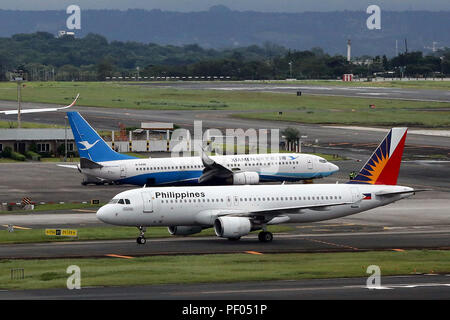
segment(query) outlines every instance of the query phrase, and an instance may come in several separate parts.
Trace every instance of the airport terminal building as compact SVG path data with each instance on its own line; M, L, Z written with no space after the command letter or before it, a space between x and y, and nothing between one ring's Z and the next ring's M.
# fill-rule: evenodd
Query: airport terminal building
M76 150L74 138L71 130L53 128L37 129L19 129L16 128L12 129L0 129L0 153L7 147L10 147L14 152L24 153L30 150L30 147L35 143L37 152L41 153L54 154L60 146L65 144L67 138L67 148L68 152Z

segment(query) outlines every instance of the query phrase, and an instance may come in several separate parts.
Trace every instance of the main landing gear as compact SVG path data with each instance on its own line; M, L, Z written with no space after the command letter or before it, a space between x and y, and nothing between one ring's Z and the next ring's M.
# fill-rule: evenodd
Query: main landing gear
M263 231L258 234L258 238L260 242L271 242L273 239L273 234L271 232L265 231Z
M261 225L262 231L258 234L258 238L260 242L271 242L273 239L273 235L272 233L267 231L267 225L264 221Z
M146 231L146 228L141 226L139 227L138 227L140 234L138 238L136 240L138 244L142 244L142 245L146 243L146 240L144 235Z

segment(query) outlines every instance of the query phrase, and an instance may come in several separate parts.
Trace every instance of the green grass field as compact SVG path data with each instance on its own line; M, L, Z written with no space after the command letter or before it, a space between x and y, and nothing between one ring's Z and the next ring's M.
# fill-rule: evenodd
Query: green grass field
M64 128L64 126L45 124L31 122L27 122L21 121L21 128L27 129L42 128ZM7 128L5 129L13 128L17 128L17 121L8 121L0 120L0 128ZM13 109L16 106L12 106Z
M249 281L283 280L346 277L368 277L366 270L369 265L379 265L382 276L418 273L446 273L450 271L450 251L431 251L423 250L402 252L386 251L339 253L289 254L231 254L163 256L157 256L128 259L114 258L80 259L0 260L0 289L29 289L64 288L69 275L65 272L70 265L77 265L81 271L81 287L94 286L123 286L180 283L203 283ZM15 268L24 268L24 280L11 280L11 270ZM115 253L112 247L111 254Z
M70 103L77 93L81 93L78 104L85 106L141 109L150 110L172 109L181 110L214 110L239 111L238 117L256 119L291 121L305 123L334 124L352 124L380 126L405 125L417 127L446 128L450 127L450 103L343 97L306 95L298 96L291 94L260 92L235 92L211 90L184 90L180 89L152 88L124 83L98 82L30 82L22 91L23 101L51 103L62 105ZM14 84L8 83L0 83L0 100L16 100L16 89ZM371 104L375 104L375 109L368 108ZM429 82L424 81L424 85Z

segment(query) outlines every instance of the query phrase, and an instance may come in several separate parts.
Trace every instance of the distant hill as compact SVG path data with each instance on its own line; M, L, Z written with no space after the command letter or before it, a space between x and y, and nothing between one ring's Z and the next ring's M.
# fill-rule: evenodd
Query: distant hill
M434 41L438 47L450 47L450 11L444 12L411 11L401 12L381 12L381 30L368 30L366 26L368 15L364 12L345 11L336 12L280 13L266 13L246 11L232 11L223 6L216 6L207 11L186 13L155 10L148 11L144 10L83 10L81 14L81 30L76 31L77 37L83 37L90 33L101 34L110 41L114 40L176 45L197 44L205 48L229 48L263 44L268 42L280 45L290 49L303 50L319 47L328 53L346 55L347 38L352 40L352 56L368 55L381 55L394 56L396 39L399 52L405 51L404 41L406 37L409 51L418 50L428 52ZM65 29L68 16L64 11L22 11L0 10L0 37L7 37L20 33L33 33L39 31L49 32L56 35L58 31Z

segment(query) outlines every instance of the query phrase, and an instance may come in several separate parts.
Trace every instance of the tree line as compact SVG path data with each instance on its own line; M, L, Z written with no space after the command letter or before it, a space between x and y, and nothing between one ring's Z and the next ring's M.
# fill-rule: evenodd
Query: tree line
M441 49L431 54L425 55L419 51L402 53L397 56L389 58L385 55L372 57L364 56L352 59L350 64L343 55L329 55L319 48L302 51L291 50L272 43L266 43L260 46L254 45L246 47L219 50L203 48L196 44L179 46L132 42L109 41L101 35L89 34L81 39L68 36L57 38L52 33L39 32L31 34L18 34L8 38L0 38L0 80L4 81L9 80L9 73L16 70L22 70L28 80L83 81L93 81L116 77L158 77L226 76L233 80L258 79L334 79L341 78L343 74L350 73L364 78L378 75L396 77L437 77L450 74L450 48Z

